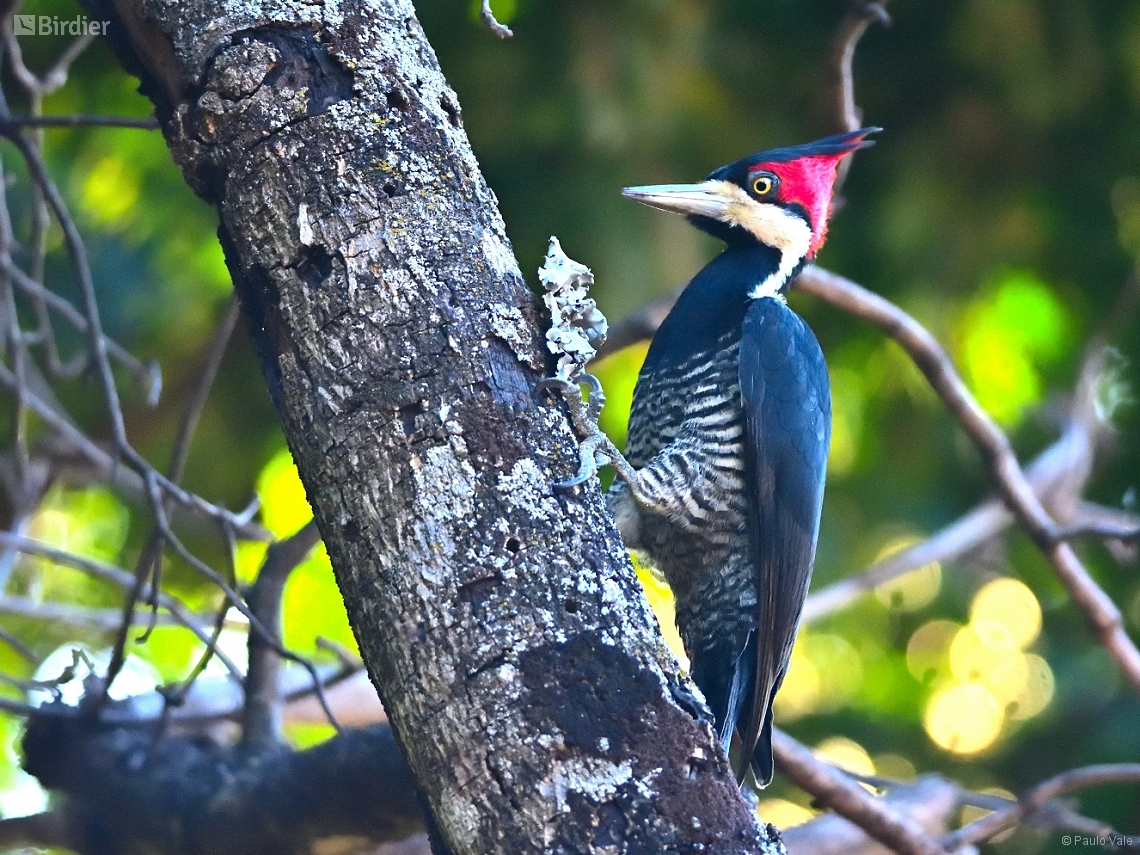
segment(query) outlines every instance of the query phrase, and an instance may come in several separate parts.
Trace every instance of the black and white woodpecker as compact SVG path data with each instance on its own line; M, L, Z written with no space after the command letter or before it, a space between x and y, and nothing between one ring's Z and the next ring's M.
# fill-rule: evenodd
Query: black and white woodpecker
M868 144L869 128L807 144L762 152L718 168L701 184L627 187L624 196L654 207L686 215L692 224L725 241L728 247L693 278L653 338L634 393L625 459L612 459L619 476L607 497L626 545L646 555L662 572L675 594L677 624L691 662L691 676L709 703L722 744L728 746L735 731L741 740L736 775L742 781L750 764L761 787L773 778L772 703L786 672L812 570L820 520L831 426L830 387L825 359L812 331L783 298L793 277L824 243L836 170L842 157Z

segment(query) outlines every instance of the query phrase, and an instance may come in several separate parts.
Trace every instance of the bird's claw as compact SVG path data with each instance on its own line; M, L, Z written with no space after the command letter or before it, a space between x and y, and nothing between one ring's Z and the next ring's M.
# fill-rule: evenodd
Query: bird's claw
M554 390L561 392L569 408L572 422L577 433L582 439L580 447L580 468L575 476L565 481L553 483L553 488L559 492L573 492L597 474L600 466L613 462L620 454L598 426L598 418L605 403L605 397L601 383L596 377L583 371L571 379L548 377L539 382L534 389L536 393ZM583 400L580 389L583 384L589 387L589 401Z
M600 466L610 462L609 456L599 452L599 447L609 442L607 437L599 431L583 440L580 446L580 467L578 473L573 477L563 482L556 482L552 485L554 490L558 492L573 492L598 473Z

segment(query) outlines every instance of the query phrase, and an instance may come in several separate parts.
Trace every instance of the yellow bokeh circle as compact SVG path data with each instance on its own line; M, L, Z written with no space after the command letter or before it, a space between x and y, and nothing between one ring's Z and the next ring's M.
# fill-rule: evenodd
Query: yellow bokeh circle
M924 726L930 738L943 749L961 755L975 754L989 747L997 738L1001 731L1004 719L1003 708L997 699L986 687L976 684L950 684L936 693L927 705L924 718Z
M941 586L941 565L937 562L931 562L876 587L876 595L885 606L900 611L915 611L927 605L937 597ZM878 562L898 553L921 541L921 537L899 537L885 544L874 560Z
M1040 605L1031 590L1021 581L1010 578L1000 578L986 584L975 596L970 612L971 622L988 622L1000 624L1007 630L1017 647L1024 649L1036 639L1041 629L1042 615Z
M934 620L922 625L911 635L906 648L906 666L914 678L922 683L929 683L944 670L949 647L963 626L950 620Z
M1004 660L1021 654L1013 636L1003 624L986 620L975 620L958 631L949 647L949 658L951 673L961 683L985 683L990 681L992 671Z
M875 766L868 752L855 741L845 737L836 736L828 738L819 743L813 750L813 754L819 759L853 773L863 775L875 775Z
M804 823L810 820L815 816L815 812L808 808L784 799L772 798L760 801L757 807L757 812L763 822L771 824L780 829L790 828Z
M1007 712L1012 720L1026 720L1040 713L1052 700L1055 690L1055 681L1051 668L1043 658L1035 654L1024 654L1026 666L1026 679L1019 693L1008 701Z

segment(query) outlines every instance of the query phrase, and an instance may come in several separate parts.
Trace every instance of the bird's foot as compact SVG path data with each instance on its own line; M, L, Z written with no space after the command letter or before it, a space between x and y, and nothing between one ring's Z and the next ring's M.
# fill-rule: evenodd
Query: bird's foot
M554 489L561 492L572 492L596 475L601 465L614 465L620 477L632 476L635 472L612 442L598 426L598 418L605 403L605 398L600 381L595 377L583 371L572 380L553 377L542 380L536 387L535 392L555 390L561 393L569 408L572 424L582 441L579 449L580 467L577 474L568 480L554 483ZM583 399L580 386L586 384L590 391L588 400Z

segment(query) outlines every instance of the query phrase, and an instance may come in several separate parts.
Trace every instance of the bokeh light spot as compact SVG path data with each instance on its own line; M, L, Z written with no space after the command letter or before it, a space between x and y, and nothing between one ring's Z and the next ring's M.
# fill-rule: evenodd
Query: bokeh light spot
M974 302L963 317L960 356L971 386L982 406L1002 425L1016 425L1026 409L1041 400L1043 386L1038 367L1053 361L1062 353L1070 331L1064 308L1047 285L1029 272L1015 271L1008 273L984 296Z
M1000 578L987 584L975 595L970 612L972 622L986 622L999 624L1007 630L1017 647L1024 649L1035 640L1041 629L1042 615L1040 605L1031 590L1021 581L1011 578Z
M853 471L856 463L863 432L863 412L865 404L864 384L859 373L847 367L837 367L831 370L832 402L832 429L830 451L827 464L828 475L841 476Z
M874 755L873 761L876 772L884 777L900 781L909 781L917 777L917 768L909 759L899 754L891 753Z
M773 707L773 713L776 720L781 723L793 721L814 711L818 705L821 686L819 672L804 651L802 643L798 642L793 648L789 668L780 691L776 696Z
M813 750L813 754L818 758L835 766L856 774L865 775L875 775L875 766L868 752L858 743L846 737L835 736L827 738L818 744Z
M857 650L844 638L838 635L830 634L804 633L802 637L804 653L814 666L819 678L819 692L814 712L833 712L844 706L860 689L863 679L862 660Z
M1001 706L990 690L976 684L951 684L938 691L930 700L925 711L924 726L927 733L934 743L945 750L962 755L975 754L987 748L998 738L1005 718Z
M944 668L951 643L962 628L958 623L946 620L934 620L923 625L912 634L906 647L906 661L909 672L921 683L930 684Z
M108 225L120 219L135 207L139 199L141 175L125 158L115 155L108 155L99 160L87 174L83 182L82 197L84 208L93 219L102 224Z
M1013 636L1003 624L992 621L973 621L958 632L950 646L949 657L951 671L955 678L964 683L985 682L997 664L1005 659L1020 653Z
M1038 714L1046 708L1052 699L1055 691L1055 679L1051 668L1043 658L1035 654L1025 654L1026 678L1021 690L1007 705L1007 713L1012 720L1026 720Z
M975 805L964 805L961 810L959 821L963 826L975 821L993 812ZM1008 790L1000 787L988 787L979 791L984 794L999 797L1014 802L1018 801L1016 796ZM1015 829L1010 828L991 839L996 842L1003 840L1010 836Z
M772 798L761 800L757 806L757 813L762 820L779 828L784 829L805 823L814 817L815 813L808 808L784 799Z
M941 585L941 565L937 562L931 562L877 587L876 595L887 607L901 611L917 611L932 602L938 595ZM919 542L921 538L911 536L894 539L884 545L875 558L876 562L883 560Z

